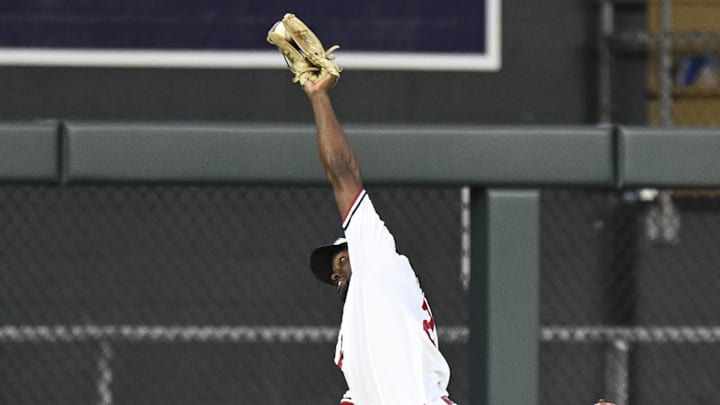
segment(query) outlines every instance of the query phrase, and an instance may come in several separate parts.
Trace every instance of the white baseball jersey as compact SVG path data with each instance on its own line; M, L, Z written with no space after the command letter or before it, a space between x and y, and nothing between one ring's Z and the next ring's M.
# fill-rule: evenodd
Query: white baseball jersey
M361 190L342 222L347 241L352 274L345 302L334 362L343 370L349 389L340 404L369 405L440 405L451 404L446 389L450 374L449 366L438 348L438 339L433 316L408 259L397 253L394 238L378 215L365 190Z

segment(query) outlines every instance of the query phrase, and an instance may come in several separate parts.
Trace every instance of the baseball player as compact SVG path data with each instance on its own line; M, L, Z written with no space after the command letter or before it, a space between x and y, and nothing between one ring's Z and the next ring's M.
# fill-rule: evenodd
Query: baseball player
M311 269L320 280L334 286L344 303L343 312L334 361L344 374L349 389L340 401L340 405L440 405L455 404L448 397L447 387L450 375L449 366L438 348L438 336L434 318L407 257L397 253L394 238L376 212L370 197L362 185L358 161L333 110L329 93L338 80L335 76L327 75L315 81L309 80L302 85L313 109L320 158L333 189L345 236L332 244L315 249L311 255Z

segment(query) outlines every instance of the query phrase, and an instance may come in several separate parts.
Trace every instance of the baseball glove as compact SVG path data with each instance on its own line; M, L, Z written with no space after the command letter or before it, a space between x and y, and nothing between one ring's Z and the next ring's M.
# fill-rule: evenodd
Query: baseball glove
M282 20L275 23L268 33L267 41L277 47L283 55L291 72L295 74L292 82L298 82L303 86L307 80L316 81L326 75L331 75L339 78L342 69L336 63L332 54L340 46L336 45L326 50L317 36L294 14L286 13Z

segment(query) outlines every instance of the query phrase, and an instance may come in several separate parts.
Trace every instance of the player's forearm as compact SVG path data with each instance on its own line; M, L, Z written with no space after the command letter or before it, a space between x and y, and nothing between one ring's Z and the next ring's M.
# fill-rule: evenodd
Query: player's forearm
M329 180L335 188L346 186L348 182L352 185L359 184L360 180L359 164L353 151L336 116L329 97L327 93L321 92L310 95L317 131L317 139L320 158Z

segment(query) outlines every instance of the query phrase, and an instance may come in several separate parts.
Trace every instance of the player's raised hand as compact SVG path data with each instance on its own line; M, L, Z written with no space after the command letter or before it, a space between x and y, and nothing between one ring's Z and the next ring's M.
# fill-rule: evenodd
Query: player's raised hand
M315 81L311 80L307 80L303 86L303 89L308 96L319 93L328 93L330 89L334 87L337 82L337 77L330 75L326 75Z

